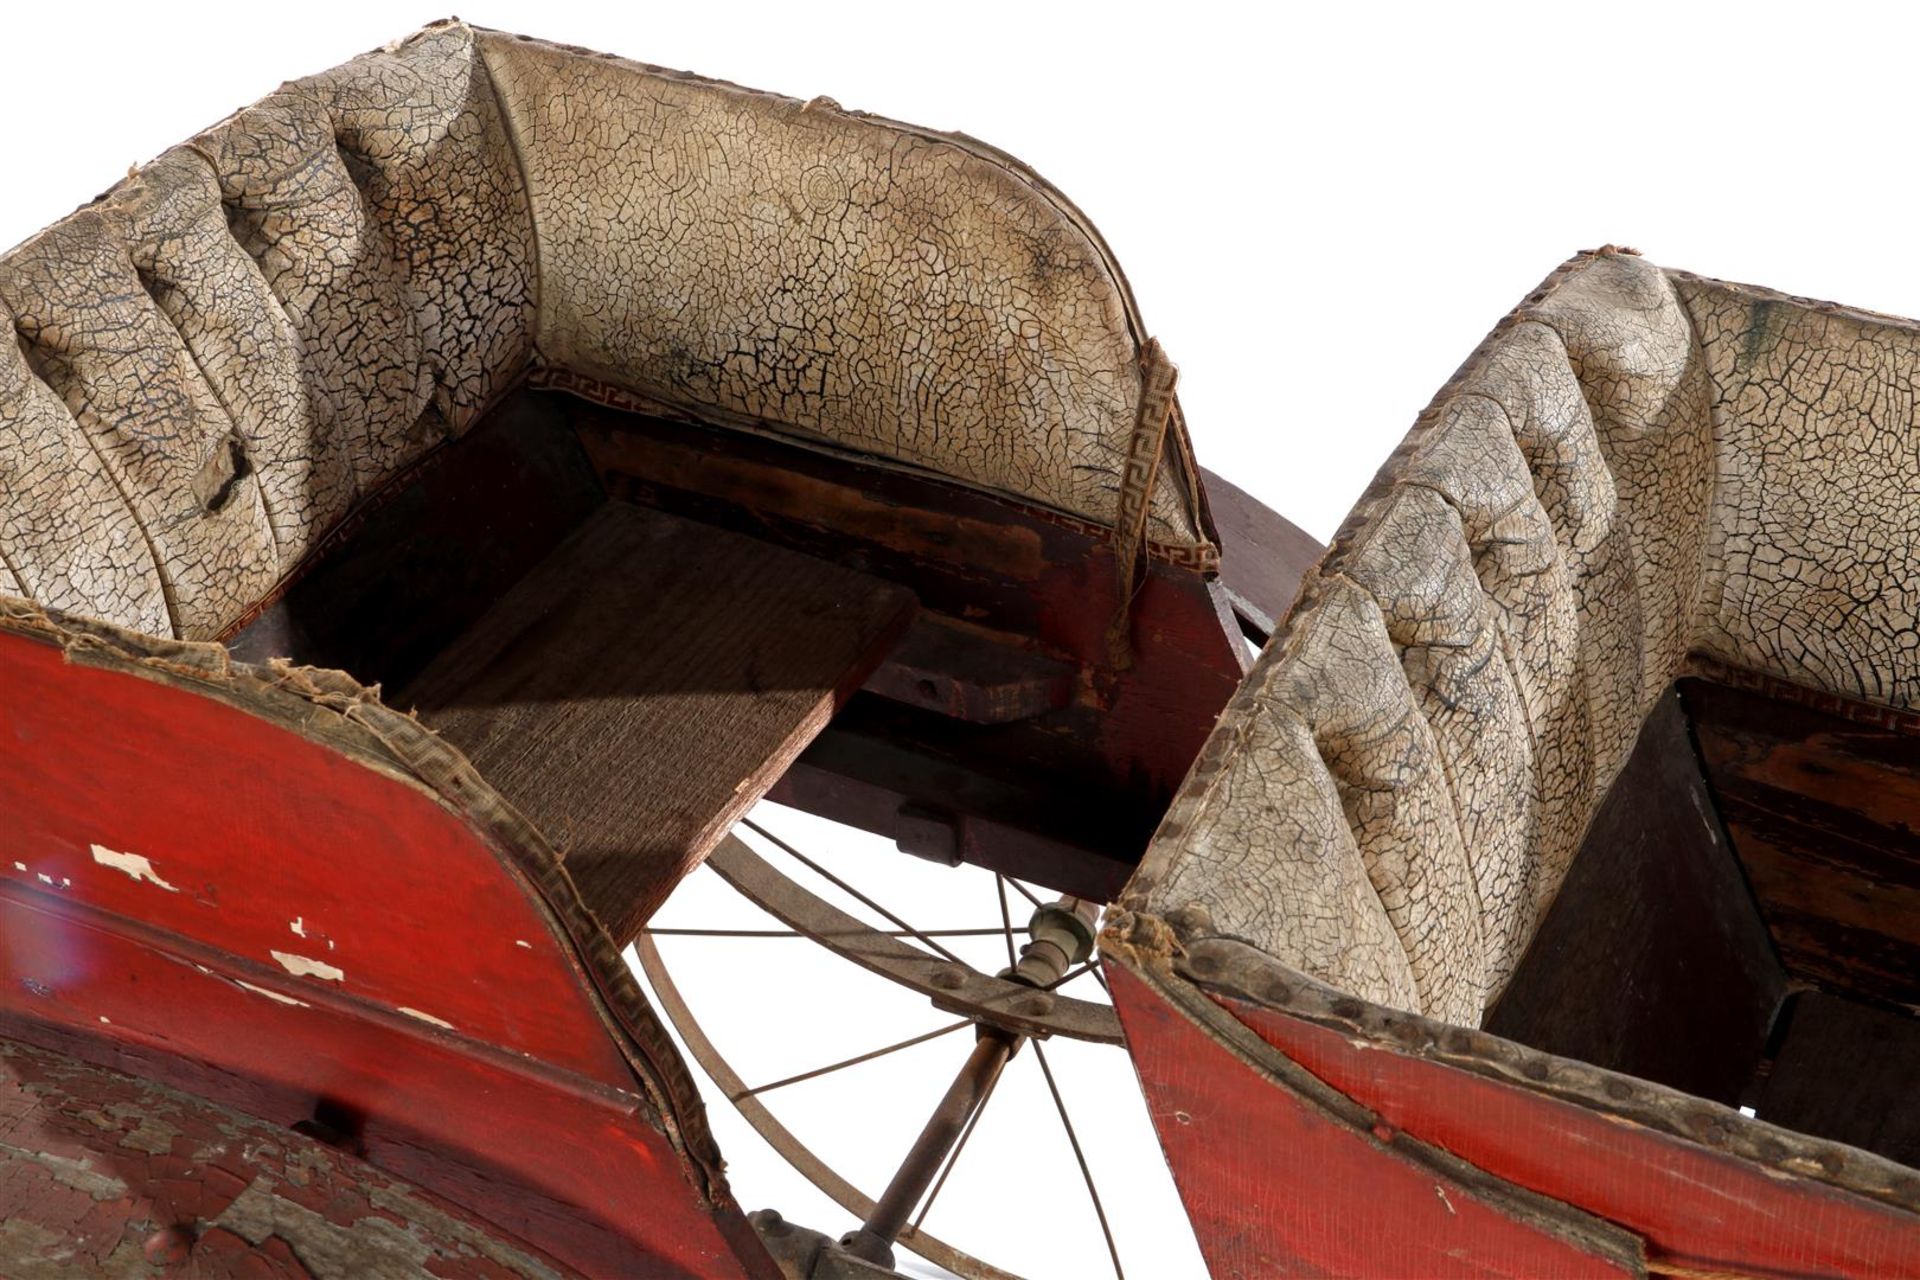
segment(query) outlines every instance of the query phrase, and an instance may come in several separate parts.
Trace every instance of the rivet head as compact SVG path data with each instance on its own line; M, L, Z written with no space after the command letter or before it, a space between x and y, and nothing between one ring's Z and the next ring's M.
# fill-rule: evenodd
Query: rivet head
M188 1259L193 1243L193 1236L188 1228L176 1225L163 1228L152 1233L143 1244L143 1254L149 1264L157 1266L166 1266L184 1262Z
M967 980L967 970L957 965L945 965L933 971L929 979L931 985L941 990L952 991L964 986Z
M1018 1013L1029 1016L1043 1016L1052 1012L1055 1001L1051 995L1044 993L1037 993L1021 1000L1017 1006Z

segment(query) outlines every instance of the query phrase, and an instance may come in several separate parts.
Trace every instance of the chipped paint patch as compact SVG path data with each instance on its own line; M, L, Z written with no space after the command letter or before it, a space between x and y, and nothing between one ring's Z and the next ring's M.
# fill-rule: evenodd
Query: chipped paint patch
M51 875L44 873L37 873L37 878L43 883L50 886L54 885L54 880Z
M30 868L23 862L17 860L13 862L14 869L21 872L27 872Z
M455 1030L453 1024L435 1016L410 1007L400 1006L397 1011L417 1020L449 1030Z
M263 987L258 986L239 979L234 979L236 985L248 991L255 993L282 1004L300 1007L310 1007L306 1002Z
M91 844L91 850L94 862L123 872L136 881L147 881L169 892L178 892L177 888L158 875L147 857L141 855L114 851L97 844Z
M304 917L297 917L289 923L290 932L302 938L308 937L306 931L304 924Z
M105 1015L98 1015L98 1021L102 1024L111 1025L111 1019Z
M515 939L515 946L520 948L532 950L532 947L527 940Z
M344 981L344 971L323 961L276 950L270 952L272 958L290 973L296 976L312 976L335 982Z
M123 1199L128 1193L128 1185L115 1175L96 1170L89 1159L35 1151L0 1143L0 1153L24 1164L37 1165L60 1184L86 1195L96 1203Z

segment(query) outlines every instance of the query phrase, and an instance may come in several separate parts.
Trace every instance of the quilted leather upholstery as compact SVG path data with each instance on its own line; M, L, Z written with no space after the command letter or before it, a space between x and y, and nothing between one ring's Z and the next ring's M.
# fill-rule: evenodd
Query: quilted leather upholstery
M0 314L15 339L0 346L0 582L45 604L168 637L215 637L277 584L352 507L443 439L460 434L534 363L553 365L721 421L912 466L1112 526L1140 410L1142 334L1124 283L1092 228L1036 175L976 143L450 22L279 91L141 169L103 198L0 259ZM1203 553L1194 477L1179 421L1146 512L1148 541Z
M105 197L0 259L0 310L17 340L0 344L0 556L20 589L38 601L163 636L213 636L268 591L351 506L443 437L461 432L532 356L535 253L530 216L494 93L465 28L450 26L290 86L149 164Z
M1425 413L1351 514L1197 763L1128 894L1131 905L1256 945L1294 968L1377 1003L1474 1025L1511 975L1652 704L1693 652L1848 696L1911 706L1920 676L1916 614L1916 375L1920 326L1663 271L1629 254L1603 251L1570 261L1498 327Z

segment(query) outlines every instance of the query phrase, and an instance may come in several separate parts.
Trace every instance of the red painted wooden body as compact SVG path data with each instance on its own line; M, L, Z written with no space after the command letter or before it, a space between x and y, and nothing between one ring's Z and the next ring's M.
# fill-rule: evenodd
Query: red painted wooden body
M1435 1063L1355 1044L1330 1030L1241 1001L1220 999L1223 1007L1294 1061L1379 1116L1385 1125L1440 1146L1507 1180L1626 1226L1645 1238L1648 1256L1659 1267L1744 1275L1888 1277L1920 1274L1920 1223L1908 1214L1807 1182L1790 1181L1766 1170L1562 1101Z
M705 1194L662 1125L662 1090L630 1028L621 1025L563 917L501 849L419 783L165 676L68 662L57 645L0 629L0 1033L137 1071L283 1125L325 1116L352 1118L345 1141L373 1164L413 1181L592 1275L755 1275L757 1247L723 1189Z
M1135 968L1109 957L1108 969L1135 1065L1190 1216L1215 1275L1483 1276L1625 1274L1890 1277L1920 1274L1920 1218L1897 1205L1820 1182L1816 1160L1799 1171L1785 1143L1772 1166L1735 1155L1704 1132L1697 1143L1599 1106L1581 1105L1515 1079L1470 1071L1404 1050L1390 1039L1326 1026L1252 1000L1202 989L1158 962ZM1290 1082L1272 1070L1302 1073Z
M502 1231L357 1159L296 1133L122 1073L88 1066L68 1055L0 1041L0 1204L0 1275L38 1280L93 1280L100 1276L177 1277L181 1280L318 1280L314 1272L390 1275L410 1271L457 1280L557 1280L577 1274L507 1238Z
M1278 1084L1213 1038L1121 965L1108 964L1107 971L1148 1103L1211 1273L1219 1280L1274 1276L1616 1277L1636 1274L1633 1268L1510 1216L1508 1207L1476 1188L1410 1161L1394 1150L1390 1136L1351 1127Z

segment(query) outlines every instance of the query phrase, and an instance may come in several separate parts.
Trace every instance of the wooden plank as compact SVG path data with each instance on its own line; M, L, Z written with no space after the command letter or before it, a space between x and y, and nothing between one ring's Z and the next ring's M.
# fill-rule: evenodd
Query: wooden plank
M1631 755L1591 823L1581 850L1513 979L1485 1020L1486 1030L1536 1048L1658 1082L1731 1105L1740 1103L1762 1057L1772 1019L1786 990L1786 978L1714 810L1677 695L1670 691L1652 710Z
M1682 684L1708 774L1734 844L1787 969L1800 979L1866 998L1904 1005L1920 1005L1920 738L1867 709L1859 719L1700 679Z
M1357 1114L1341 1115L1224 1043L1129 968L1108 959L1106 972L1150 1112L1211 1274L1218 1277L1317 1276L1392 1277L1622 1277L1642 1275L1632 1244L1610 1248L1614 1234L1560 1205L1548 1204Z
M908 586L927 610L1011 635L1078 667L1077 706L1029 721L1025 755L1058 760L1071 772L1100 775L1102 791L1141 798L1163 810L1242 676L1245 641L1223 622L1200 568L1147 559L1131 601L1133 665L1125 671L1108 670L1107 629L1121 604L1110 530L920 474L861 463L746 432L664 420L561 397L610 495L759 537Z
M607 504L442 655L400 698L468 755L483 775L554 841L587 903L620 944L630 939L680 879L772 784L882 657L915 610L913 595L880 580L731 533L617 502Z
M1913 1013L1881 1008L1817 991L1797 994L1758 1109L1760 1119L1872 1151L1909 1166L1920 1167L1920 1092L1915 1089L1916 1070L1920 1070L1920 1020Z
M865 684L866 689L889 699L977 724L1002 724L1031 718L1064 709L1072 704L1079 670L1071 663L1031 650L1015 637L924 613Z
M913 673L910 650L867 682L906 711L945 713L860 729L858 699L782 782L781 801L885 834L912 848L954 850L966 860L1107 899L1123 883L1242 673L1246 642L1199 568L1149 559L1132 602L1134 662L1126 671L1108 670L1107 629L1120 605L1110 531L916 473L874 466L745 432L665 420L560 397L612 496L739 531L907 586L953 638L1018 648L1020 661L961 659ZM953 724L954 715L996 723Z
M277 657L348 671L364 683L397 686L411 679L604 501L604 491L564 417L548 399L522 391L506 400L459 440L448 442L394 480L331 532L283 592L234 629L227 642L238 657L258 664Z
M1303 579L1319 561L1325 547L1304 531L1225 478L1201 468L1206 497L1219 535L1221 559L1219 577L1237 612L1263 636L1269 635L1290 607Z

